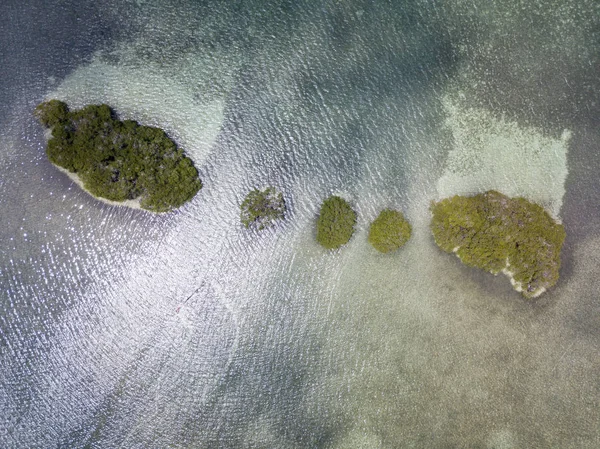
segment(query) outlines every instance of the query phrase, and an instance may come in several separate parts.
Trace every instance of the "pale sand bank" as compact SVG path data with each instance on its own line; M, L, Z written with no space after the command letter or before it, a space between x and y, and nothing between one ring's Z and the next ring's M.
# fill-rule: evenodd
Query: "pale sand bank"
M115 206L122 206L140 210L147 210L142 208L140 202L140 198L130 200L126 200L121 202L109 200L105 198L98 197L89 192L84 186L84 183L76 173L73 173L57 165L53 164L57 169L64 173L85 192L91 196L95 199L107 204Z
M510 265L508 257L506 260L506 265L500 272L508 277L515 291L519 292L523 292L523 286L522 282L514 280L514 273L509 270ZM548 290L544 287L540 287L530 294L532 298L536 298ZM457 253L461 246L458 246L453 249L453 251L458 259L462 261L461 257ZM498 275L498 272L488 271L490 273L494 275Z

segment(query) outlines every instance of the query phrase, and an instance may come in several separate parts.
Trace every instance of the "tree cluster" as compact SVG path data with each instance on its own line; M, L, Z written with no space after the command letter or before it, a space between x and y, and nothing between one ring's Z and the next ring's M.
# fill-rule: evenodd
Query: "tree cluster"
M57 100L51 100L37 106L35 113L41 123L52 130L52 135L47 145L47 156L52 163L78 175L87 190L95 196L114 201L121 201L139 198L141 207L154 212L166 212L181 206L195 196L202 186L198 173L192 162L161 129L141 125L131 120L119 121L108 105L91 105L75 111L70 111L65 103Z
M250 191L240 206L241 212L240 218L245 227L253 227L260 230L273 226L276 221L284 218L286 207L282 193L273 187L268 187L262 190L256 189Z
M353 234L356 221L356 214L347 201L338 196L331 196L325 200L322 204L319 217L317 223L317 241L323 246L328 249L335 249L345 244L349 241Z
M369 230L368 241L374 248L383 253L387 253L398 249L404 245L410 238L412 229L410 224L406 220L401 212L389 209L384 209L372 223Z
M523 295L527 297L535 297L559 281L560 253L566 234L563 226L555 222L542 207L521 198L510 198L496 191L489 191L472 197L456 196L432 203L431 208L433 215L431 226L435 241L440 248L449 253L454 252L465 265L480 268L495 274L503 271L510 275L516 287L522 290Z

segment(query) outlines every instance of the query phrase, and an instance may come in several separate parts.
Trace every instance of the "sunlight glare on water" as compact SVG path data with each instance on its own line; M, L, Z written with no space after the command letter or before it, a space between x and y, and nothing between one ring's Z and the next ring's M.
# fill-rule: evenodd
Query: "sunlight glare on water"
M600 443L598 331L598 193L588 177L598 168L595 119L598 57L593 2L458 1L348 2L181 2L113 0L105 6L65 2L5 4L0 11L12 20L0 25L0 47L8 53L0 119L0 203L4 210L0 232L0 447L346 448L540 447L595 448ZM30 114L37 102L59 98L75 108L92 103L109 103L120 117L163 128L196 162L204 187L194 199L174 213L159 215L103 204L82 191L45 160L43 131ZM470 269L435 248L428 227L430 202L441 197L481 192L492 188L540 202L567 226L561 282L537 301L525 301L504 279ZM347 199L359 215L354 238L340 250L326 251L315 241L315 223L322 200L333 193ZM270 185L283 191L288 209L285 222L260 233L241 227L238 208L248 190ZM397 253L380 255L366 242L369 224L386 206L402 210L413 226L413 238Z

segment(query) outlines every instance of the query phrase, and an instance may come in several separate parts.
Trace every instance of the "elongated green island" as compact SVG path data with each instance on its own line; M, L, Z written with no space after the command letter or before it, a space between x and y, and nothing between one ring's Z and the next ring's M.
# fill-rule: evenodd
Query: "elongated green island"
M470 197L456 196L432 203L431 208L433 215L431 227L435 241L440 248L449 253L455 253L464 264L482 269L495 274L502 272L509 277L514 288L528 298L536 297L557 283L559 277L560 253L566 234L563 226L555 221L542 207L519 197L510 198L496 191L490 191Z
M51 129L51 136L47 145L47 156L52 163L74 175L83 183L83 187L94 196L114 202L124 202L128 200L137 200L141 208L154 212L167 212L179 207L195 196L202 186L198 173L193 163L161 129L141 125L131 120L119 121L108 105L92 105L71 112L66 104L58 100L50 100L37 106L35 114L43 126Z

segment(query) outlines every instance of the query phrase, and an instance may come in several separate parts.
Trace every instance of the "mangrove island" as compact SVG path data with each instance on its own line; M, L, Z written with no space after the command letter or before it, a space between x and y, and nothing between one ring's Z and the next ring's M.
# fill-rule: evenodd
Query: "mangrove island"
M555 221L542 207L523 198L510 198L496 191L489 191L472 197L456 196L432 203L431 207L432 215L431 228L436 243L444 252L455 253L465 265L482 269L495 274L502 272L509 277L514 288L528 298L537 297L558 281L560 264L560 252L566 235L563 225Z
M320 214L317 223L317 241L323 246L328 249L336 249L347 243L353 235L356 218L356 214L347 201L338 196L331 196L324 201L321 207Z
M50 162L76 176L88 192L101 199L118 202L137 199L141 208L154 212L167 212L181 206L195 196L202 186L198 173L193 163L161 129L142 125L132 120L120 121L108 105L91 105L71 112L65 103L58 100L50 100L37 106L34 113L43 126L52 129L46 151Z
M410 238L412 229L410 224L406 220L401 212L390 209L384 209L372 223L369 230L368 239L369 243L379 252L386 253L397 250L405 244Z
M250 191L240 206L241 212L241 222L247 228L252 227L261 230L274 225L276 221L284 218L286 207L282 193L273 187L267 187L262 190L256 189Z

